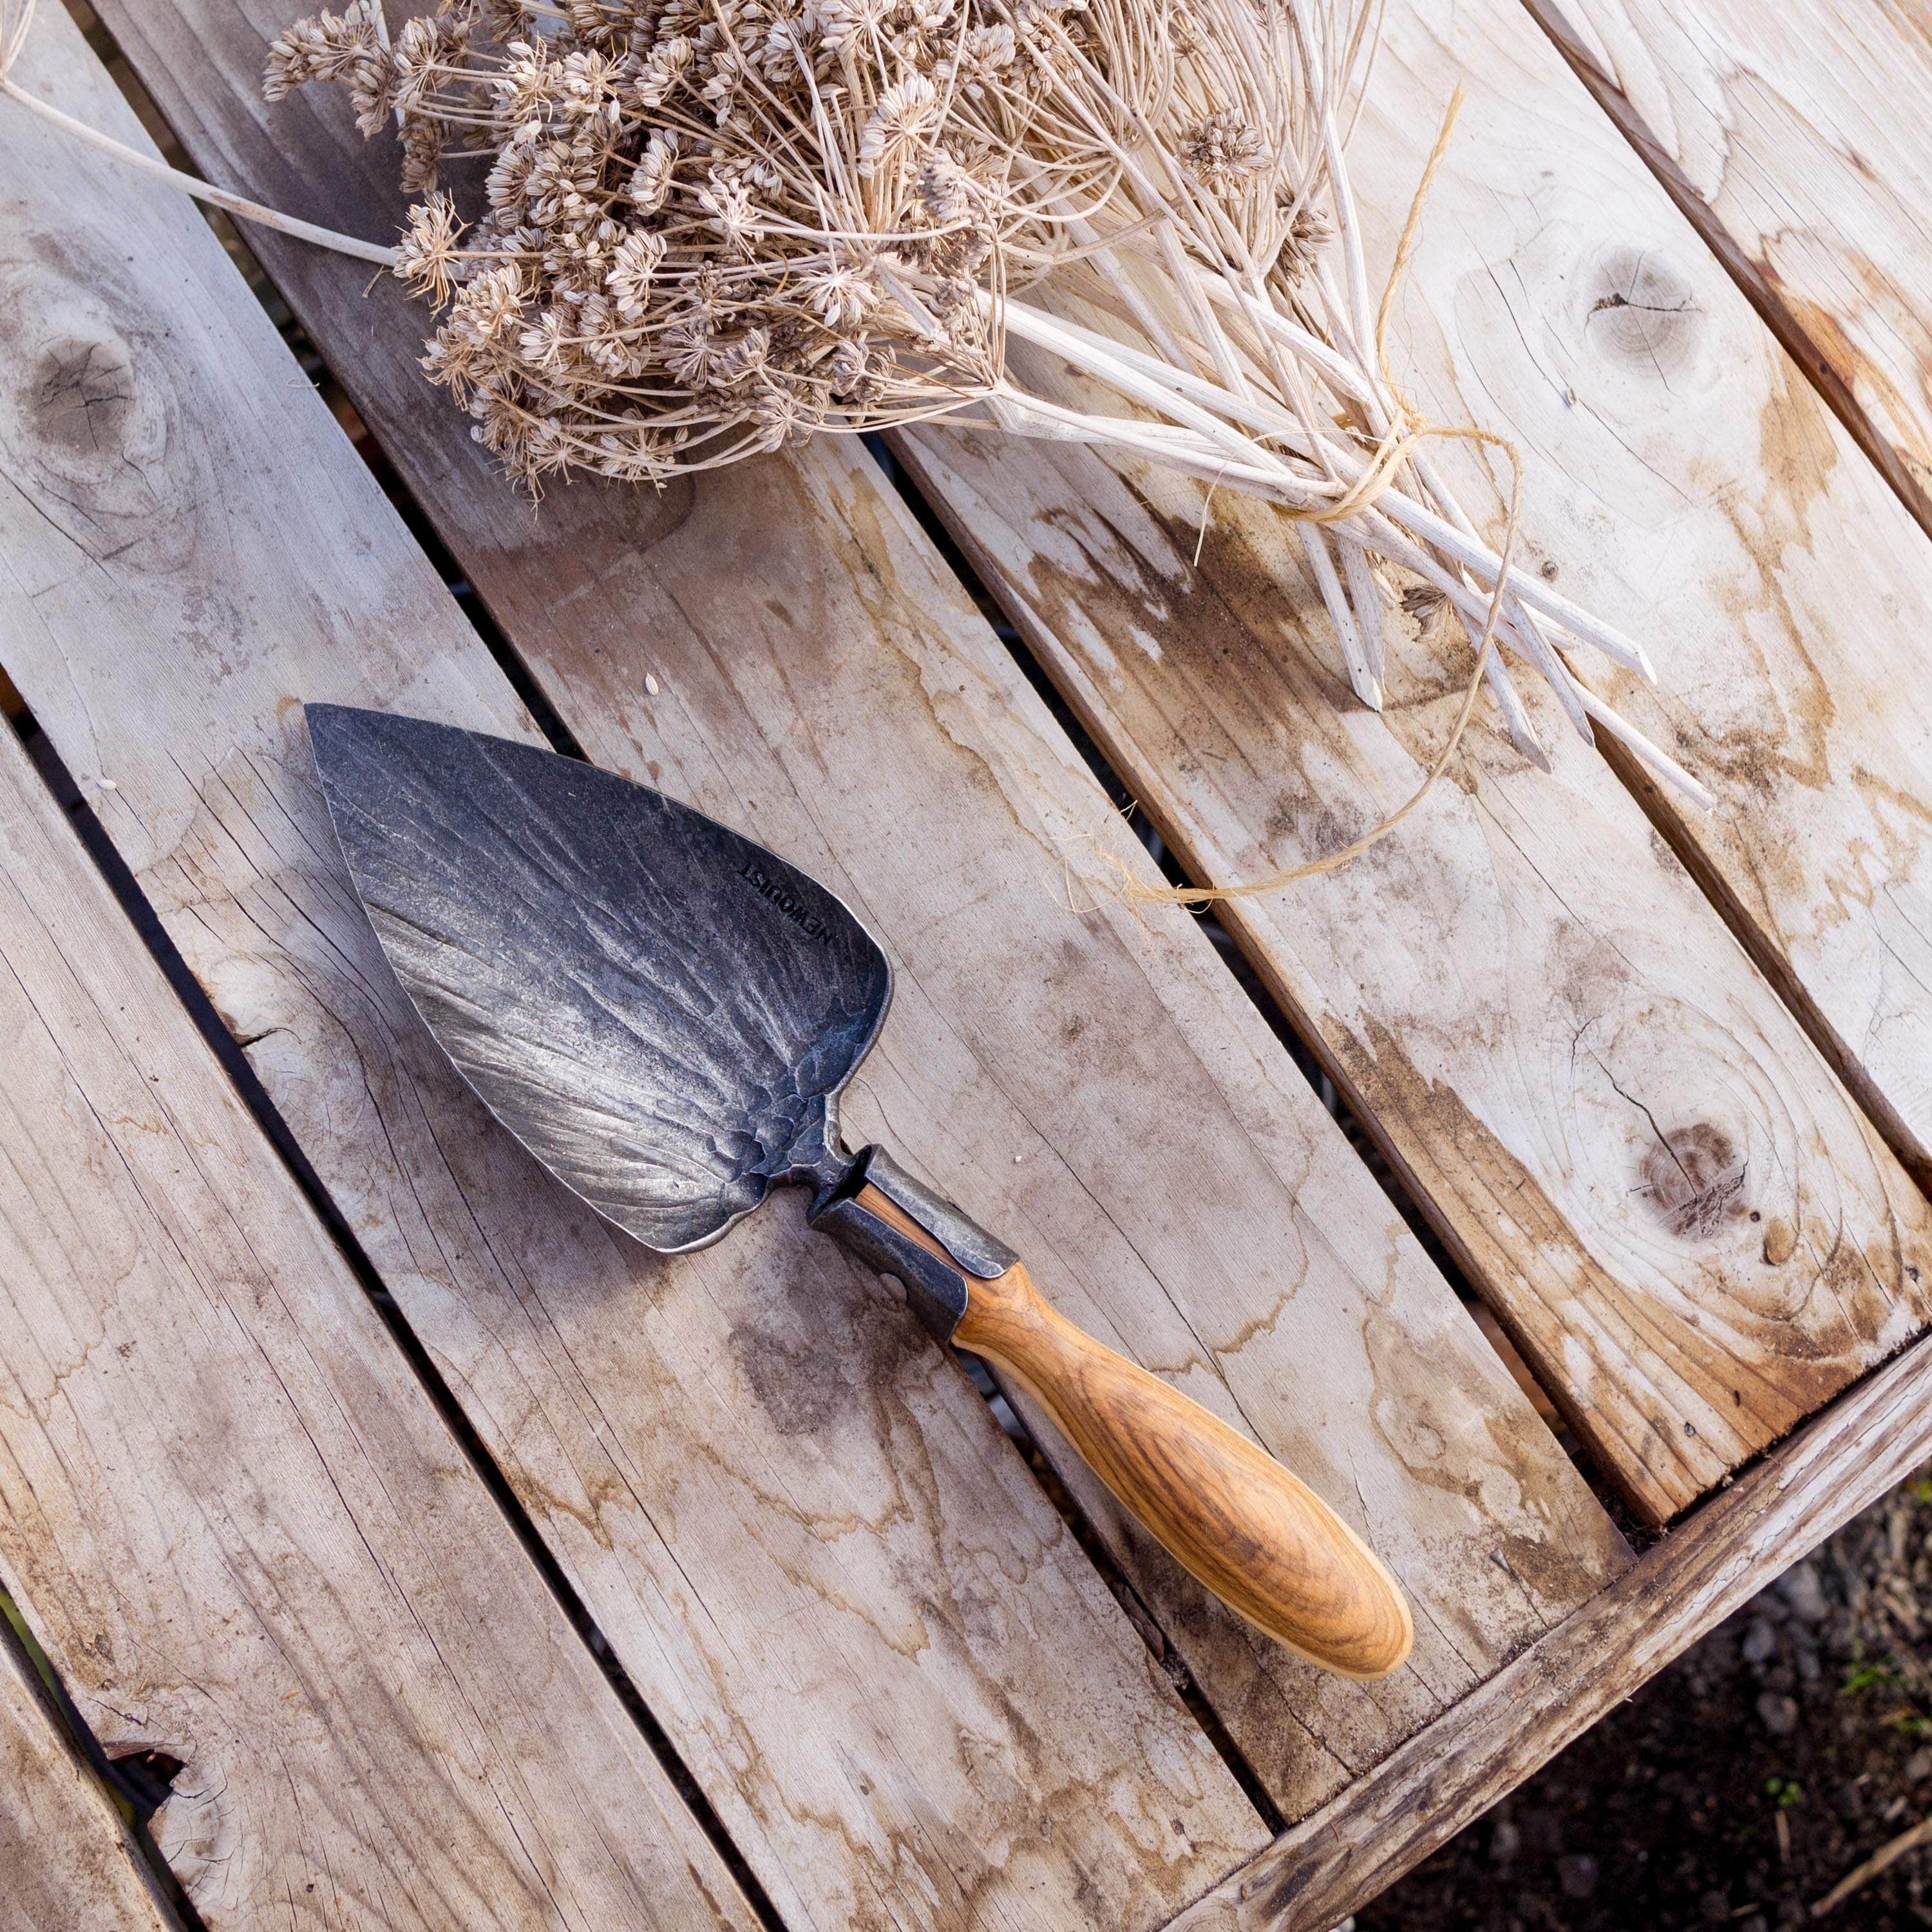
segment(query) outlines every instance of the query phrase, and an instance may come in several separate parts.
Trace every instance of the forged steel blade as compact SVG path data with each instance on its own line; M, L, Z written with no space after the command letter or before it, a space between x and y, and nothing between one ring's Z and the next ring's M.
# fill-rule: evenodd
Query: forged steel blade
M656 791L550 752L454 728L367 710L320 704L304 707L324 794L352 878L399 981L449 1057L495 1115L598 1211L652 1249L677 1252L714 1241L786 1178L822 1178L838 1148L836 1098L875 1037L890 998L890 968L878 944L837 897L763 848Z

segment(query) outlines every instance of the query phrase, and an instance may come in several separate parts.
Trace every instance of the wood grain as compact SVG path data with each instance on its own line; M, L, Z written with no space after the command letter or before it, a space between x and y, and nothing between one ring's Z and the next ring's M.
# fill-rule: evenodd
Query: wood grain
M1343 872L1228 907L1226 915L1605 1469L1648 1516L1665 1520L1919 1329L1932 1305L1932 1226L1924 1201L1623 788L1549 704L1532 698L1555 770L1527 766L1487 713L1451 776L1397 834ZM1636 160L1510 0L1392 5L1375 86L1350 152L1379 274L1452 88L1470 93L1394 324L1396 361L1432 416L1507 430L1523 448L1530 560L1567 592L1651 644L1678 701L1735 717L1743 699L1711 695L1725 680L1796 730L1802 705L1776 688L1800 647L1792 627L1868 596L1848 553L1815 560L1781 493L1862 465L1831 457L1836 428ZM1196 877L1240 881L1341 847L1410 796L1448 728L1468 669L1464 652L1393 639L1390 704L1379 719L1354 704L1289 532L1224 490L1196 568L1203 493L1166 476L1119 472L1066 445L1028 450L934 430L905 440L908 461L1076 709ZM1844 665L1831 688L1814 677L1808 717L1862 713L1907 687ZM1916 561L1888 544L1904 520L1886 497L1870 555L1900 603ZM1829 848L1832 808L1780 820L1781 864ZM1740 750L1706 738L1682 754L1714 782L1742 770ZM1708 836L1755 840L1753 803L1736 790ZM1834 550L1841 520L1820 503L1814 548ZM1024 374L1054 388L1069 379L1036 356ZM1862 947L1847 898L1844 944ZM1498 504L1481 478L1466 500Z
M1622 1546L1190 920L1065 908L1066 856L1118 833L1091 778L861 450L830 448L656 497L572 487L535 512L502 489L415 370L421 320L337 261L282 253L274 269L496 614L592 755L739 824L841 890L892 946L898 1000L849 1109L853 1134L877 1134L1036 1259L1066 1312L1284 1455L1372 1542L1415 1598L1422 1634L1408 1671L1367 1689L1331 1683L1214 1611L1175 1565L1102 1516L1140 1591L1285 1808L1315 1803L1622 1567ZM913 1868L940 1889L931 1917L965 1910L948 1861L997 1899L1038 1859L1100 1892L1063 1916L1150 1912L1256 1828L1156 1700L1108 1612L962 1380L878 1312L878 1292L782 1225L746 1228L724 1253L659 1272L648 1324L634 1262L587 1232L562 1245L581 1291L491 1202L487 1148L445 1127L428 1143L412 1034L390 1045L302 920L344 933L334 878L291 836L272 851L216 784L164 770L124 727L112 755L142 778L138 818L126 778L109 820L243 1037L281 1024L253 1054L572 1570L740 1838L822 1861L862 1900ZM326 100L278 111L270 139L255 88L266 14L201 4L115 19L204 165L372 232L394 206L392 153L363 147ZM279 639L258 610L248 644L189 661L263 808L314 824L301 758L278 709L290 689L406 704L428 691L444 632L386 626L363 606L329 642ZM89 742L69 667L106 657L77 624L41 656L34 701L63 742ZM730 1409L664 1420L658 1391L697 1384ZM842 1725L844 1760L798 1734L801 1694L823 1736ZM790 1646L821 1631L826 1666L794 1676ZM670 1636L638 1608L641 1573L669 1606ZM258 920L299 964L272 973ZM904 1807L910 1761L937 1796ZM648 1486L625 1444L655 1444Z
M8 359L0 388L8 665L283 1109L293 1132L790 1928L1133 1926L1155 1922L1264 1836L1254 1810L968 1382L827 1244L807 1240L789 1199L706 1255L665 1262L620 1236L549 1178L484 1114L408 1007L345 879L308 758L302 698L374 704L529 738L530 721L195 212L60 146L18 142L19 184L4 208ZM98 66L44 15L28 76L103 125L130 122ZM649 1842L614 1772L610 1801L558 1769L556 1804L619 1847ZM238 1453L286 1426L274 1403L233 1396L218 1382L196 1415L221 1417ZM500 1693L514 1722L574 1749L568 1698L518 1682ZM356 1689L316 1667L290 1713L318 1732L353 1718ZM440 1536L419 1552L437 1587L462 1598L469 1559ZM469 1856L464 1834L424 1815L414 1830L437 1866ZM21 1519L19 1537L56 1564L80 1532ZM382 1802L406 1808L427 1781L398 1749ZM319 1474L351 1483L355 1461L317 1420ZM601 1931L649 1917L616 1901L572 1922ZM139 1603L112 1636L117 1656L147 1642ZM169 1494L196 1496L195 1471L169 1468ZM282 1507L262 1504L265 1534L284 1536ZM665 1916L701 1924L667 1886ZM52 1580L38 1601L88 1600ZM240 1232L266 1239L244 1201ZM352 1394L342 1415L374 1426Z
M1849 6L1815 0L1767 8L1735 0L1534 0L1534 10L1844 425L1834 430L1768 344L1725 368L1738 412L1759 428L1729 443L1760 470L1762 509L1736 524L1729 614L1746 631L1748 676L1734 676L1724 634L1697 638L1689 676L1642 706L1650 724L1717 771L1727 810L1708 825L1691 822L1672 833L1924 1185L1932 1179L1932 724L1916 694L1924 676L1923 623L1932 560L1883 486L1932 532L1932 224L1924 190L1932 177L1932 34L1924 8L1892 0ZM1876 476L1850 453L1854 440L1876 466Z
M1531 10L1687 216L1922 524L1932 523L1932 306L1926 293L1932 229L1923 188L1932 170L1932 140L1923 108L1932 94L1932 34L1923 8L1906 0L1795 0L1771 9L1742 0L1528 0Z
M94 1772L59 1728L10 1631L0 1628L0 1932L179 1932L177 1922Z
M183 1766L153 1824L156 1841L208 1927L446 1928L754 1928L757 1920L400 1356L384 1325L167 986L10 731L0 733L0 1032L8 1064L0 1135L0 1574L109 1756L157 1750Z
M1834 1402L1810 1425L1698 1509L1598 1598L1325 1807L1276 1839L1268 1850L1173 1920L1166 1932L1327 1932L1508 1793L1788 1567L1932 1457L1932 1342L1922 1342Z

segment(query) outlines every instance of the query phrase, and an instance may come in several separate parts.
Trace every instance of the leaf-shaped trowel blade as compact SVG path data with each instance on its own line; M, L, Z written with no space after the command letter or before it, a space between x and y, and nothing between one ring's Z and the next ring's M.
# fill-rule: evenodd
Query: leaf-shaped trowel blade
M451 1059L493 1112L554 1172L602 1214L654 1250L680 1252L716 1240L784 1178L823 1177L837 1151L836 1096L874 1039L890 997L890 970L880 948L840 900L766 850L656 791L550 752L460 729L362 710L310 704L305 710L324 795L353 881L399 980Z

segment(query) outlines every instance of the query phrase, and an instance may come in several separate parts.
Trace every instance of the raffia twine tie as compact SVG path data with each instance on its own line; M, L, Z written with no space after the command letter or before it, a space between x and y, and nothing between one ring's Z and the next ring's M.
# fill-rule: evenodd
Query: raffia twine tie
M1152 886L1136 877L1130 862L1112 854L1106 860L1118 876L1108 881L1089 881L1118 899L1202 908L1219 902L1264 894L1336 868L1358 857L1391 834L1428 797L1459 748L1472 718L1493 650L1505 601L1519 523L1522 477L1521 453L1509 438L1472 425L1446 425L1422 418L1390 375L1386 350L1387 328L1394 301L1419 239L1423 212L1465 100L1465 88L1457 83L1410 204L1378 310L1374 348L1383 380L1396 405L1389 430L1378 440L1372 462L1343 496L1306 509L1281 506L1279 513L1294 521L1335 524L1370 507L1391 487L1402 465L1424 441L1435 439L1471 441L1500 452L1508 461L1511 477L1498 574L1477 650L1475 664L1448 738L1412 796L1367 832L1345 846L1312 860L1239 884L1202 886Z

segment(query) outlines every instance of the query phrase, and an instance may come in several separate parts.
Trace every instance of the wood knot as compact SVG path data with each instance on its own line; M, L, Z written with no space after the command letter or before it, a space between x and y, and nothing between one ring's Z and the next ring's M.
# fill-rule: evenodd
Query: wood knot
M31 382L32 420L44 446L64 454L63 470L70 474L98 469L104 476L130 462L129 441L137 392L135 371L125 344L117 338L104 340L69 336L56 340L43 348Z
M171 446L174 409L166 358L122 335L100 296L63 272L28 276L0 271L0 308L14 355L0 365L0 463L48 526L96 561L112 563L113 575L167 573L180 568L193 550L192 488L172 473L184 460ZM71 562L52 553L45 566L71 574Z
M1743 1195L1748 1170L1727 1135L1708 1122L1666 1131L1646 1150L1640 1164L1642 1184L1639 1190L1663 1225L1681 1239L1708 1240L1748 1210Z
M1690 362L1703 314L1688 282L1668 262L1650 250L1618 247L1604 254L1594 279L1595 291L1585 322L1588 340L1598 352L1619 364L1668 380Z

